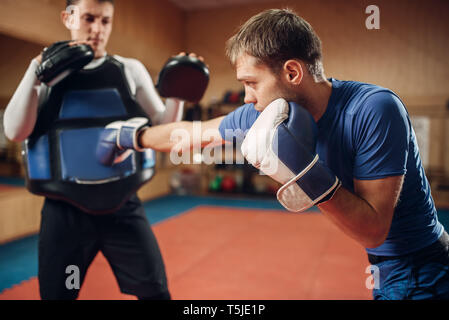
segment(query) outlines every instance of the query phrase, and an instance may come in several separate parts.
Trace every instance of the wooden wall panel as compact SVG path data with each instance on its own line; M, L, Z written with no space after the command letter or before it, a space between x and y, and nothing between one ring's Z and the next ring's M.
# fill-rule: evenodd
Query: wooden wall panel
M114 22L114 28L108 48L108 52L125 56L134 57L142 61L154 77L164 62L172 55L184 49L185 43L184 22L185 16L184 12L176 7L168 1L148 0L136 0L130 1L118 0L115 5ZM1 0L0 5L0 32L11 37L38 44L42 47L56 41L69 38L69 33L60 21L60 12L65 9L65 0ZM7 44L1 43L2 49Z
M42 49L42 45L14 38L0 34L0 41L1 47L6 49L0 51L0 98L0 108L5 108L10 99L20 82L32 59L37 56Z
M156 77L160 69L169 57L176 54L185 49L185 14L168 1L152 0L143 0L123 1L116 1L114 28L110 43L110 48L113 52L121 55L134 57L142 61L146 66L153 78Z
M63 39L68 36L64 26L60 21L60 13L65 7L65 0L2 0L0 3L0 32L19 39L40 44L48 44L55 41Z
M205 104L214 97L221 97L226 89L237 89L241 86L236 82L233 69L227 61L224 54L225 42L237 29L239 25L255 14L265 9L289 7L293 9L311 23L323 42L324 65L327 77L369 82L381 85L392 89L403 97L439 97L442 102L449 97L449 64L447 60L447 54L449 47L449 21L445 18L449 12L449 2L442 0L419 1L415 0L375 1L380 9L380 30L368 30L365 26L365 8L372 2L363 0L351 0L345 1L323 0L311 1L299 0L256 4L236 7L202 10L189 13L187 17L187 40L189 51L194 51L204 56L211 67L212 82L204 100Z
M40 225L40 214L43 202L43 198L31 194L24 189L19 189L17 190L0 192L0 243L2 243L38 232Z

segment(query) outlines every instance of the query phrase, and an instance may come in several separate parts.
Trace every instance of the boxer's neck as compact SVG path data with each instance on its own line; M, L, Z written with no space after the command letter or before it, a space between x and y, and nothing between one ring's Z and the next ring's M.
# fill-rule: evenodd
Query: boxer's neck
M102 64L105 60L107 55L106 51L103 56L97 58L97 57L93 59L90 63L86 65L83 69L92 69L96 68Z
M311 114L316 122L318 121L326 111L328 104L332 91L332 83L325 78L318 82L313 80L305 81L301 84L301 97L299 103L305 107Z

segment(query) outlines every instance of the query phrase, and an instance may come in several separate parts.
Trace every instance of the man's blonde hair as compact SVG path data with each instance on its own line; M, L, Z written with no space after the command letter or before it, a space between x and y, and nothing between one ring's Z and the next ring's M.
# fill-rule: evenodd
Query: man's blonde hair
M310 74L316 77L320 77L323 73L322 61L321 42L308 22L299 16L290 9L271 9L262 12L252 17L244 24L240 28L238 32L227 41L226 49L226 53L233 65L239 56L244 53L248 54L256 58L259 62L267 65L276 73L281 69L285 61L292 59L298 59L305 63Z

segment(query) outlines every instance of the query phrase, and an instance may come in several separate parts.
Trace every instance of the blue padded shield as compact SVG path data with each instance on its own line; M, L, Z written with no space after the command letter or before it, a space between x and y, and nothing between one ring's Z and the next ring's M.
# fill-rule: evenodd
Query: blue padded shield
M50 157L49 142L48 135L42 135L33 145L26 145L26 152L28 160L27 162L26 160L28 175L30 179L45 180L51 179Z
M101 90L81 91L71 91L65 94L62 103L59 115L59 119L97 118L112 117L118 117L127 115L126 110L119 93L117 89L99 89Z
M156 162L156 153L154 150L150 149L146 149L142 152L143 154L143 169L153 168L155 166Z
M105 214L115 212L145 183L151 179L155 172L155 151L136 152L123 162L110 167L100 165L95 155L99 134L106 125L114 121L125 120L134 117L147 117L145 111L139 106L128 85L123 64L108 55L104 62L95 69L79 70L50 88L45 85L46 91L40 95L38 118L34 130L23 146L27 173L27 187L32 193L68 202L86 212L94 214Z
M105 128L101 127L91 128L75 129L71 130L67 129L59 133L59 148L61 164L61 175L63 180L78 182L98 181L123 178L136 172L136 168L135 153L134 153L121 163L109 167L105 166L98 162L95 153L101 132Z

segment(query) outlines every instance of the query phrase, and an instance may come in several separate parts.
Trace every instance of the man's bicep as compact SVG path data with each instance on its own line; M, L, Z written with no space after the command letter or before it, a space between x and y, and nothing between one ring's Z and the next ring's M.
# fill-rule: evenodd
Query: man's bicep
M405 174L408 154L410 145L410 125L406 110L398 98L391 94L383 92L372 96L364 102L363 106L359 109L354 122L354 134L353 138L354 150L354 165L353 174L354 178L364 180L371 180L400 175Z
M362 180L354 179L354 192L361 198L368 202L369 205L377 212L385 216L385 218L391 220L395 207L398 201L404 178L403 174L396 176L392 176L384 178L372 180Z

